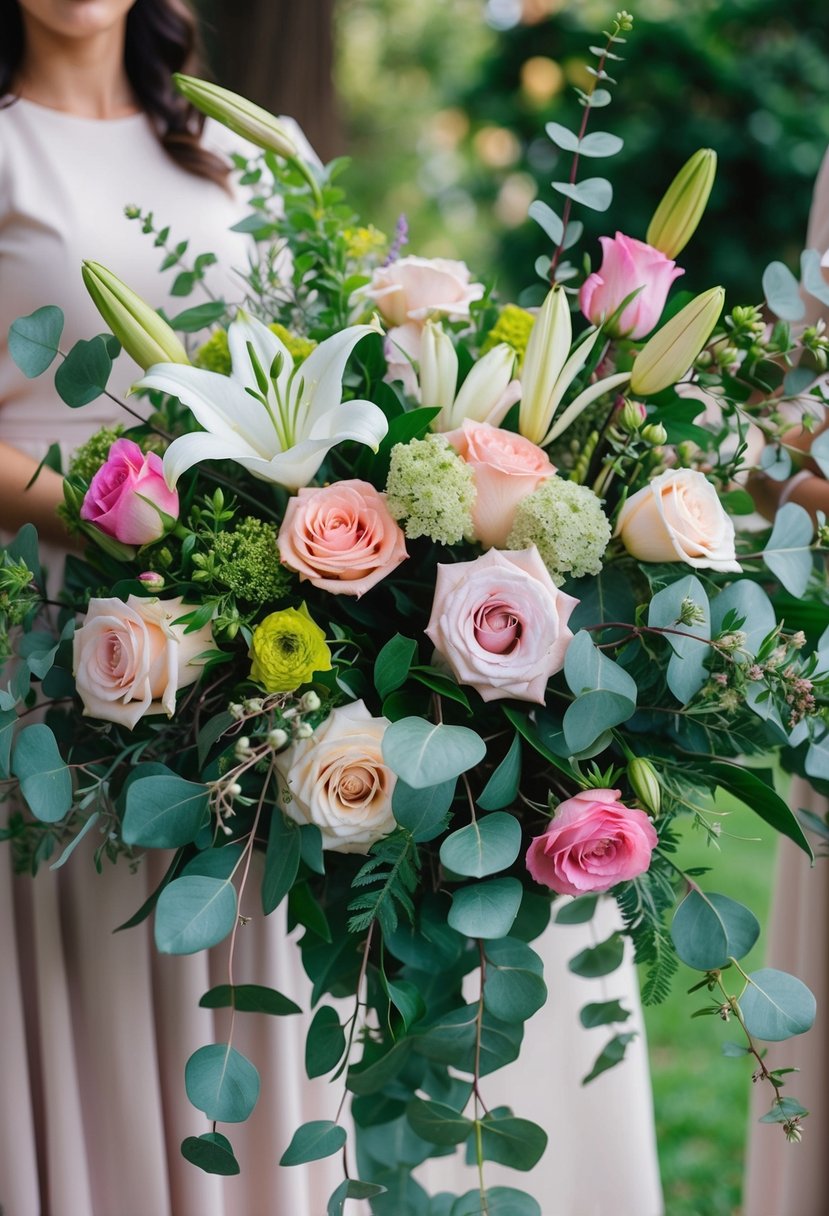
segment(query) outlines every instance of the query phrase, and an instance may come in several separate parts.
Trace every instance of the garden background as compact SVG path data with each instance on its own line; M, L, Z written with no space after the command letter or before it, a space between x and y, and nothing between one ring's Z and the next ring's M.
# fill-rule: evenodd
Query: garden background
M365 220L390 233L403 213L411 233L408 253L461 258L513 298L534 281L533 261L546 251L542 232L525 217L534 197L550 198L549 181L562 175L558 151L544 135L545 122L576 123L575 87L587 84L588 46L617 10L608 0L302 0L199 0L216 77L275 111L294 115L322 156L354 158L343 183ZM624 135L625 150L602 166L614 185L613 226L642 239L652 211L673 174L698 147L712 147L720 157L717 179L704 221L680 260L687 270L682 285L693 291L721 282L727 291L727 307L758 302L763 267L778 258L797 271L814 180L829 141L829 7L811 0L626 0L635 18L613 105L601 112L601 128ZM728 1030L711 1019L689 1017L705 1001L685 994L693 973L680 974L669 1002L647 1011L661 1163L668 1216L731 1216L738 1212L750 1077L744 1061L719 1058L719 1044ZM723 803L721 846L731 871L729 892L766 920L775 846L762 822ZM602 216L588 216L582 248L597 262L596 236L607 230ZM706 840L698 833L692 864L706 865Z

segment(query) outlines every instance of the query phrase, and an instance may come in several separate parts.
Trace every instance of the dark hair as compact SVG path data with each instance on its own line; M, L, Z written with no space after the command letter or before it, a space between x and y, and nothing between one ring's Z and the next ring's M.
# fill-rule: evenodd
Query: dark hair
M165 150L185 170L223 185L227 182L228 170L224 161L201 146L200 140L205 118L176 91L171 78L173 73L181 71L191 75L203 74L200 42L195 17L184 0L136 0L128 14L125 45L125 68L132 88L142 108L151 120ZM24 27L18 0L0 0L0 98L10 94L24 55Z

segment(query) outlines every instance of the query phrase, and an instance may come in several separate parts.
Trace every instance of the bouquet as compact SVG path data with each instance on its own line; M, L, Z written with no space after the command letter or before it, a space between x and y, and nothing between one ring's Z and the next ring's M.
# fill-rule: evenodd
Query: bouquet
M21 870L63 865L83 838L96 840L95 863L139 865L147 849L168 851L165 880L129 923L153 916L157 949L187 955L231 938L228 982L205 993L202 1005L282 1017L298 1009L266 976L237 983L232 961L239 922L286 905L317 1005L305 1049L309 1076L332 1075L332 1119L303 1125L280 1151L286 1168L348 1149L341 1113L350 1097L361 1166L332 1195L328 1212L365 1197L377 1213L422 1212L425 1199L409 1162L466 1148L481 1182L450 1205L453 1216L504 1210L539 1216L539 1205L518 1187L487 1187L487 1161L529 1172L546 1150L547 1133L516 1110L486 1106L486 1076L519 1056L524 1025L549 999L534 941L549 925L591 920L600 898L616 899L624 928L571 960L577 976L608 976L621 964L627 937L645 968L644 1001L663 998L679 958L700 972L701 1012L734 1021L738 1041L725 1044L769 1090L769 1120L797 1140L806 1111L764 1059L764 1045L809 1029L815 998L794 975L740 966L759 934L758 920L707 874L683 867L676 822L689 815L714 844L721 827L712 794L724 790L812 855L802 823L773 788L774 757L819 782L829 781L824 561L829 529L796 505L783 506L772 529L757 520L743 479L754 467L784 479L792 467L786 435L792 402L808 425L825 407L819 381L829 346L821 326L794 333L800 288L785 266L768 268L765 305L724 309L721 287L691 298L671 289L712 187L714 154L701 150L670 184L645 237L604 236L599 268L567 261L581 234L572 208L609 209L610 182L579 174L583 161L614 155L622 141L587 125L611 99L609 72L632 22L621 12L600 46L578 133L550 123L548 137L573 159L570 180L552 183L561 209L536 200L530 211L552 243L520 305L501 301L460 262L403 255L405 223L391 242L352 213L338 182L344 164L309 166L275 118L220 88L182 76L177 87L199 107L262 149L234 166L251 192L250 214L237 226L256 244L237 303L211 299L164 318L99 264L84 264L84 279L110 331L61 354L55 386L70 407L102 392L120 343L142 368L129 427L102 430L73 455L65 474L65 521L86 549L68 557L60 594L48 596L31 525L1 552L0 597L7 676L0 698L0 770L17 799L4 832ZM197 1048L183 1078L191 1101L213 1126L181 1144L193 1166L223 1175L239 1171L225 1125L244 1122L258 1101L259 1075L231 1040ZM43 374L59 353L62 314L48 305L11 327L10 352L27 375ZM608 1030L587 1084L625 1057L630 1011L609 999L586 1005L582 1022ZM212 254L188 262L186 240L164 260L182 297L197 288ZM827 298L813 254L805 255L803 287ZM166 242L151 216L130 210L152 240ZM347 1019L330 1000L352 1000Z

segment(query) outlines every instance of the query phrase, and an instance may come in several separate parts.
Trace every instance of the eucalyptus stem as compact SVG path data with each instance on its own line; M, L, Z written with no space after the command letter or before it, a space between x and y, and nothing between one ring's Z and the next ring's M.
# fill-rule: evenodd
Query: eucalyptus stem
M481 1205L481 1213L485 1216L489 1213L483 1169L484 1160L482 1138L482 1126L479 1107L488 1113L480 1094L480 1066L484 1001L484 991L486 975L486 963L483 942L479 937L477 942L479 953L480 979L480 988L475 1025L475 1047L473 1085L475 1129L476 1157Z

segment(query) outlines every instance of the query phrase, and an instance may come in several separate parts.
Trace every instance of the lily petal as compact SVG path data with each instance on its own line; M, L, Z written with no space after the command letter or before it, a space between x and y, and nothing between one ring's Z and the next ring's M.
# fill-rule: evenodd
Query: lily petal
M241 461L256 456L256 450L239 438L202 432L194 432L176 438L166 450L163 460L164 473L167 484L171 489L175 487L181 475L194 465L206 460L228 460Z
M309 434L319 416L342 400L342 380L347 361L357 343L369 334L379 332L373 325L359 325L347 328L327 339L314 349L298 370L297 375L303 379L304 386L297 415L296 428L298 436Z
M134 387L154 389L179 398L191 411L201 427L215 435L223 436L232 443L242 440L265 456L273 448L276 438L275 431L263 406L252 398L235 379L214 372L177 364L156 364L146 374Z
M590 404L606 393L618 388L630 380L631 372L622 372L603 379L589 386L570 403L546 435L541 446L546 446L561 434L579 415Z

